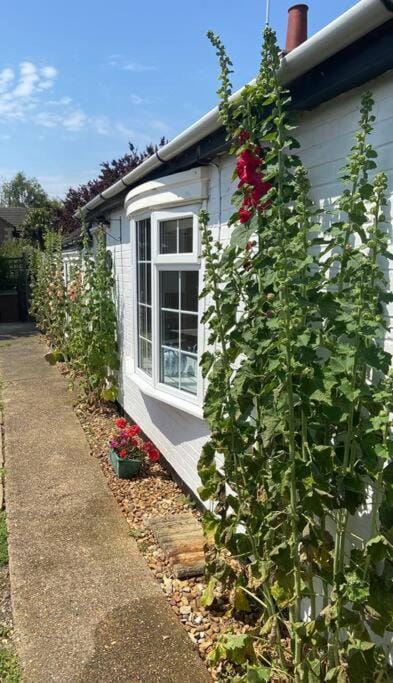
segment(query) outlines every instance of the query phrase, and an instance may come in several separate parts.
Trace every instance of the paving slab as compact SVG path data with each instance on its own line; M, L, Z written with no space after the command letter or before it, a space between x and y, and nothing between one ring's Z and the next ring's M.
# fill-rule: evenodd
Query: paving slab
M173 515L146 517L144 523L152 532L160 546L164 551L177 578L184 578L203 575L205 567L204 546L204 538L201 524L190 512Z
M5 491L8 526L12 602L18 649L26 683L137 683L208 683L211 678L165 598L128 531L128 527L107 487L98 462L90 455L84 433L73 410L66 383L58 371L44 360L45 346L30 326L5 327L0 325L0 354L0 373L3 379L6 487Z

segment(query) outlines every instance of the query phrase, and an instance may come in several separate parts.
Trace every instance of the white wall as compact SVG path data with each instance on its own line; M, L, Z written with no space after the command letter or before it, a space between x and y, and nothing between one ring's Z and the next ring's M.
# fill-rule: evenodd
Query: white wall
M133 308L135 300L135 294L133 286L133 265L136 257L131 253L130 236L130 225L123 210L111 213L111 224L107 234L107 248L112 250L116 285L116 296L118 311L121 356L120 387L119 401L128 415L139 424L148 437L152 440L188 487L195 492L199 484L196 468L201 448L208 433L207 428L203 420L168 405L143 393L132 379L129 359L135 357L134 338L134 321ZM122 238L120 243L120 229L122 233Z
M390 189L393 194L393 74L388 74L371 83L365 88L353 91L302 115L297 135L302 145L301 154L305 166L309 169L312 186L312 196L321 206L329 207L340 192L337 177L351 146L359 115L359 103L362 90L371 89L376 100L375 113L377 118L372 140L378 151L378 169L388 172ZM195 492L199 484L196 468L201 448L208 434L208 430L204 421L143 393L133 381L127 365L123 361L120 376L120 401L127 413L137 422L156 445L186 484ZM123 359L134 357L133 309L135 293L133 289L133 268L134 256L131 252L129 223L124 210L111 213L112 222L107 235L107 247L112 250L116 281L116 293L119 315L120 348ZM207 208L217 238L226 243L231 235L226 223L233 210L230 199L235 186L231 178L234 166L233 158L219 157L211 167ZM393 338L389 335L386 346L393 353ZM390 283L393 283L393 271L389 270ZM393 306L388 313L393 318Z
M299 130L295 133L301 144L301 157L305 167L309 170L312 187L312 197L322 208L329 208L342 191L342 186L338 181L339 171L343 166L353 142L353 138L358 126L360 97L364 91L371 91L375 101L374 114L376 118L373 132L369 140L378 153L376 172L383 171L388 175L389 201L384 213L391 225L390 234L392 242L393 190L393 72L389 72L359 88L340 96L310 112L302 114ZM391 289L393 286L393 262L389 260L389 264L384 264ZM390 332L386 337L385 348L393 354L393 336ZM389 323L393 328L393 305L388 308Z

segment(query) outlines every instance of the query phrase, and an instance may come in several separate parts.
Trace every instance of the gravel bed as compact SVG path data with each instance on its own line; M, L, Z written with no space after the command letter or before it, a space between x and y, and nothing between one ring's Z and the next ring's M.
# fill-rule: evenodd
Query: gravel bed
M144 525L143 518L152 515L167 515L190 511L200 520L201 514L192 501L173 480L164 462L154 463L144 462L138 476L130 480L121 480L116 477L108 461L107 442L113 430L113 419L119 415L114 407L106 406L93 407L80 401L75 404L75 411L87 436L92 455L98 459L109 486L130 526L130 535L134 537L151 570L158 581L169 603L183 625L195 647L208 666L213 680L229 680L220 665L211 668L207 658L220 635L228 631L232 633L244 633L252 627L253 615L245 615L244 621L233 617L228 612L230 605L223 599L214 603L215 609L206 609L199 603L206 582L203 577L181 580L175 578L164 554L151 533Z

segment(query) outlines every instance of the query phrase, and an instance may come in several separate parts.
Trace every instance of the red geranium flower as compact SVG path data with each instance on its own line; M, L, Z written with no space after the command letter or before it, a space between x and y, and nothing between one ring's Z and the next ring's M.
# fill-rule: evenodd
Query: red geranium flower
M157 448L153 447L149 452L148 456L150 460L150 461L155 462L159 461L160 458L160 454Z
M120 417L115 420L115 423L118 428L123 429L127 426L127 421L124 417Z
M127 453L128 452L124 449L121 449L119 453L119 457L124 458L126 457Z
M139 434L141 430L142 429L138 426L140 425L134 425L132 426L126 428L125 432L128 437L133 437Z

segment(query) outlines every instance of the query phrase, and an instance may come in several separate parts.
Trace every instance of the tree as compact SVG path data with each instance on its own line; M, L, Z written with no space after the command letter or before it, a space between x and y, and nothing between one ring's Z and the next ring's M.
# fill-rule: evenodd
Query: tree
M129 151L120 158L101 163L99 175L94 179L89 181L85 184L80 185L76 188L70 187L66 194L63 208L59 211L56 223L57 228L65 233L69 233L80 228L80 222L74 215L80 208L98 194L102 192L118 180L141 164L146 159L151 156L168 141L162 137L158 145L148 144L143 152L139 152L133 144L129 142Z
M36 178L29 178L22 172L18 172L10 181L3 183L0 193L0 205L7 207L25 207L27 208L38 207L48 200L48 196Z
M33 207L29 209L24 220L22 228L22 237L33 245L43 248L43 238L45 231L52 229L57 220L57 217L62 210L62 204L57 200L47 200L39 207Z

